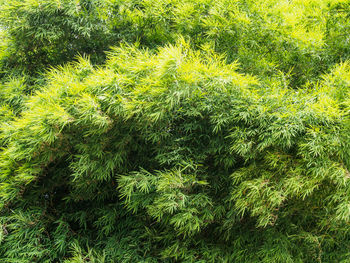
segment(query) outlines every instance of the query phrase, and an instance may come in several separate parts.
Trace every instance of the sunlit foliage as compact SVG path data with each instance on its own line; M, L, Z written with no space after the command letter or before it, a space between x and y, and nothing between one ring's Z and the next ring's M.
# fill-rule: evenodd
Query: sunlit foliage
M350 71L348 36L350 7L347 1L316 0L284 1L169 0L161 1L83 0L40 0L1 1L0 9L0 90L0 262L60 262L64 263L109 262L348 262L350 254Z

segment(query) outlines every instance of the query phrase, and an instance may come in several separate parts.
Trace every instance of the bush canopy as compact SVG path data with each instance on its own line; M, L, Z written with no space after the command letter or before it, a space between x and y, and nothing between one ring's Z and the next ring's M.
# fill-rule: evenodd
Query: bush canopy
M180 0L0 0L0 262L28 263L179 262L243 262L350 262L350 47L348 33L350 29L350 2L345 0Z

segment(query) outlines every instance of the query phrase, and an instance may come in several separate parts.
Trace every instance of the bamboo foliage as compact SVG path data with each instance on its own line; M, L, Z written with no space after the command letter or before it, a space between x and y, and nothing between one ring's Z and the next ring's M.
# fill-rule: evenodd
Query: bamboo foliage
M347 262L349 258L350 182L350 88L350 67L345 36L340 32L348 27L348 3L344 1L214 1L146 1L39 1L0 1L3 45L0 42L0 144L0 258L2 262L245 262Z

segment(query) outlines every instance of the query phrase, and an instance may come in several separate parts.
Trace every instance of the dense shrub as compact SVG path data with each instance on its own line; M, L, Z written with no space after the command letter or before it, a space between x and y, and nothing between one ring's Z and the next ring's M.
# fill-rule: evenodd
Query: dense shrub
M31 74L48 65L55 65L72 60L76 54L91 54L94 63L102 63L105 50L121 41L131 43L138 42L142 46L152 48L169 43L174 44L180 34L191 41L193 47L198 48L202 45L212 45L216 51L225 55L225 60L230 63L238 59L243 72L258 74L262 76L275 74L280 71L291 74L293 86L298 87L322 74L331 64L340 62L349 57L347 32L349 21L347 1L315 0L284 1L276 0L263 1L189 0L182 1L174 0L159 1L151 0L87 0L81 1L63 0L55 1L41 0L9 1L3 0L0 18L11 38L9 48L11 55L8 60L15 67L23 66Z
M346 1L174 1L60 1L3 1L0 18L2 25L0 50L1 70L0 113L0 258L2 262L339 262L348 262L350 255L350 117L350 65L348 59L347 37L343 32L348 26L348 5Z

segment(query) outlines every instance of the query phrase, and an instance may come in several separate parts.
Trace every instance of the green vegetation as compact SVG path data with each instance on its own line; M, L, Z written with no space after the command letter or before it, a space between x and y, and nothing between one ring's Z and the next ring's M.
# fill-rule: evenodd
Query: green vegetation
M350 39L350 1L343 0L123 0L0 0L0 222L0 261L5 263L60 262L64 263L151 262L243 262L350 262Z

